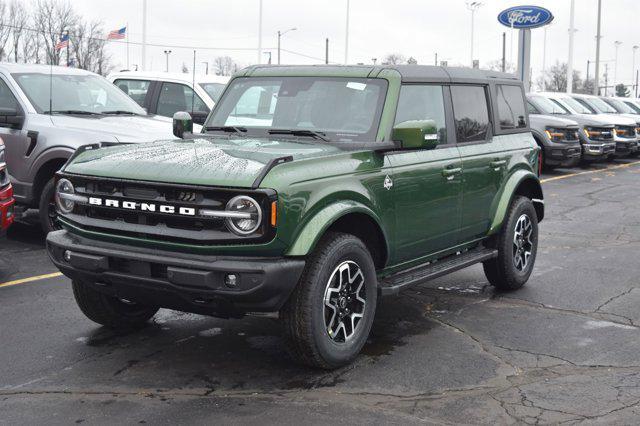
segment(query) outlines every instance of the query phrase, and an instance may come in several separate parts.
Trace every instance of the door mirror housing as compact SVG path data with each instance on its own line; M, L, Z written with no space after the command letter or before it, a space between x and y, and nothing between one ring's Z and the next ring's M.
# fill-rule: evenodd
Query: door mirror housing
M0 107L0 127L10 128L15 129L21 129L24 123L25 118L23 114L17 108L11 107Z
M393 128L392 135L392 140L400 143L400 147L404 149L434 149L439 143L439 135L436 123L432 120L413 120L399 123Z
M204 111L193 111L192 114L193 122L200 125L203 125L208 117L209 113Z
M173 116L173 133L176 137L180 138L184 138L185 133L193 133L193 121L191 115L187 112L181 111L177 111Z

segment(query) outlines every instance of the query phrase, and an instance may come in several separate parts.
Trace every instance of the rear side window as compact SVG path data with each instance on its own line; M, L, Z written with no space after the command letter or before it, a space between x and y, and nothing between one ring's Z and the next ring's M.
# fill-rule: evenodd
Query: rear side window
M433 120L436 124L438 131L440 141L446 141L446 129L443 87L434 85L402 85L397 110L395 124L407 121L416 120Z
M529 102L527 102L527 109L529 114L539 114L539 113L535 107L534 105L533 105Z
M512 130L527 127L525 110L524 99L521 87L514 85L496 85L498 117L499 125L501 130Z
M177 83L170 83L164 82L162 86L159 97L156 113L161 116L172 117L175 112L182 111L192 111L209 114L209 109L199 96L189 87L185 85Z
M144 80L137 80L117 79L113 82L117 87L130 97L137 103L144 108L145 100L146 96L150 86L150 81Z
M481 86L468 86L451 86L451 90L457 140L460 143L486 140L489 126L489 119L487 97L485 87Z

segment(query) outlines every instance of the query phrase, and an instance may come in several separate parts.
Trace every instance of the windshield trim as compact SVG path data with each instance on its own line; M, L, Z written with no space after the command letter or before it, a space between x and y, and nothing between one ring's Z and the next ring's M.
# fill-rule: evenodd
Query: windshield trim
M239 76L231 79L227 84L220 98L202 128L204 134L206 127L225 126L214 123L214 119L224 105L225 101L230 95L232 86L239 80L276 81L295 78L310 78L322 81L374 81L380 85L381 92L376 106L375 115L370 129L364 133L350 133L346 131L340 132L317 128L310 129L292 128L286 130L309 130L322 133L327 140L318 142L339 145L361 144L376 141L382 124L384 111L387 104L387 99L390 86L390 82L387 78L377 77L328 76L322 75L271 75L267 76ZM269 132L274 127L256 126L243 124L240 126L247 129L246 136L251 137L275 139ZM307 136L284 135L278 135L278 139L293 138L299 140ZM353 135L353 140L340 140L338 135ZM281 126L278 130L285 130Z
M18 73L10 73L11 77L28 102L30 107L38 114L45 115L50 115L50 108L48 104L44 109L36 103L24 86L20 79L21 76L30 75L35 75L49 77L50 74L39 72L22 72ZM90 78L100 82L102 79L106 86L112 86L117 90L113 93L121 92L118 88L103 77L97 74L88 73L86 74L74 74L70 73L66 74L62 73L55 73L51 75L53 78L60 77ZM128 102L132 113L139 115L146 115L146 112L132 99L122 92L124 102ZM87 111L86 112L92 115L87 114L87 117L94 116L103 115L101 111ZM54 110L68 110L69 108L55 108Z

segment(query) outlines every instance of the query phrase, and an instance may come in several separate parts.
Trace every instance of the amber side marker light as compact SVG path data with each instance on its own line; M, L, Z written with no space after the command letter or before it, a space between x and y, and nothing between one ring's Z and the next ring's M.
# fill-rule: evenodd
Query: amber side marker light
M272 227L275 227L277 223L277 202L275 201L274 200L271 204L271 218L270 222Z

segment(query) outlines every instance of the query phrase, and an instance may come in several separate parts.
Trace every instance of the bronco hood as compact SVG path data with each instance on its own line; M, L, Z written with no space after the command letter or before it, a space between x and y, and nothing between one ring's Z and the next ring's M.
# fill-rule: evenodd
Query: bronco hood
M134 180L164 182L182 184L224 186L233 187L250 187L268 163L275 158L290 156L294 159L309 158L331 155L342 151L337 147L315 141L307 143L289 141L262 139L234 139L202 137L194 139L160 141L149 143L117 146L86 151L77 156L64 170L69 173Z

